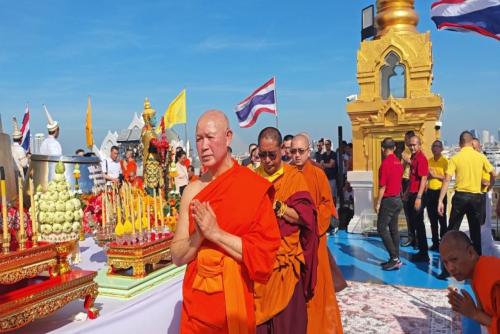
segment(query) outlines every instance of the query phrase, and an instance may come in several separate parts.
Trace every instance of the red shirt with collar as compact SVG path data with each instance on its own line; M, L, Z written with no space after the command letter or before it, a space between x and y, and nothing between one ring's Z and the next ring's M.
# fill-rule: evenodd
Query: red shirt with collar
M410 178L409 193L418 193L422 177L428 175L429 173L428 160L422 151L419 151L412 156L410 171Z
M388 197L392 197L399 196L401 192L402 181L403 171L403 167L399 159L393 154L389 154L383 161L379 169L379 186L381 187L385 186L384 198Z

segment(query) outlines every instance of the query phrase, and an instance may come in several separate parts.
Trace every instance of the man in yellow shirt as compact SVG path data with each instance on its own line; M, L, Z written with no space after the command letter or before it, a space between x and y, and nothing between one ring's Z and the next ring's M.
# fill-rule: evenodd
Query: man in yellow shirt
M448 230L459 230L464 215L467 216L471 240L477 253L481 256L481 217L482 201L481 186L483 177L483 173L490 173L490 180L493 184L496 175L493 167L484 155L474 150L473 145L473 136L468 130L461 133L459 141L462 150L450 159L443 184L440 194L438 206L438 211L440 215L444 215L444 205L443 201L448 189L449 183L452 177L455 176L456 187L452 202ZM438 277L442 279L450 276L443 267L443 271Z
M494 185L494 179L491 183L490 176L488 173L483 172L483 174L481 182L482 200L481 235L481 241L482 255L490 256L494 255L494 241L491 232L491 222L492 200L492 195L491 190ZM482 148L479 139L474 138L473 142L473 146L476 151L483 154Z
M444 213L441 217L438 213L438 205L439 195L448 165L448 160L442 155L443 145L440 140L435 140L432 145L432 149L433 157L428 159L429 169L428 185L425 198L427 202L426 204L428 216L431 224L431 228L433 245L431 246L430 250L439 251L439 242L446 231L447 227L446 206L447 202L447 198L446 194L443 201L444 203Z

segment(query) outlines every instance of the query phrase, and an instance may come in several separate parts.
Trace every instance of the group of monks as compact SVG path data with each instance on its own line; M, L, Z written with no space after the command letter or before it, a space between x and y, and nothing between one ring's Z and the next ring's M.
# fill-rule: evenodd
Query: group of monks
M310 160L310 143L307 135L299 134L292 139L292 164L282 162L282 136L278 129L269 126L260 132L258 142L261 166L255 171L239 165L228 153L233 134L224 112L210 109L201 116L196 127L196 144L199 158L207 171L199 179L187 185L181 200L179 220L171 249L173 261L178 265L187 264L183 287L183 303L180 329L181 333L343 333L334 282L335 262L327 248L326 235L331 219L336 213L328 180L323 170Z

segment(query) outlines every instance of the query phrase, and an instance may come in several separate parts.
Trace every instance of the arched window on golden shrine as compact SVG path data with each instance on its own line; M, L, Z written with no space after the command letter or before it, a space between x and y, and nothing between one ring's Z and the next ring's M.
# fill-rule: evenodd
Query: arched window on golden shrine
M391 96L394 98L406 98L406 70L405 65L400 63L401 59L395 52L391 51L385 58L385 65L382 66L380 74L381 74L381 96L383 100L387 99Z

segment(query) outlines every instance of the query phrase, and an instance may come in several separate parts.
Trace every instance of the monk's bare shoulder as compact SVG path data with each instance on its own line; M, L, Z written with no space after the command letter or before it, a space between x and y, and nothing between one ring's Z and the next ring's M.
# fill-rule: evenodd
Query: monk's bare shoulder
M201 178L197 180L188 184L184 190L182 197L182 201L189 203L206 185L206 184Z

